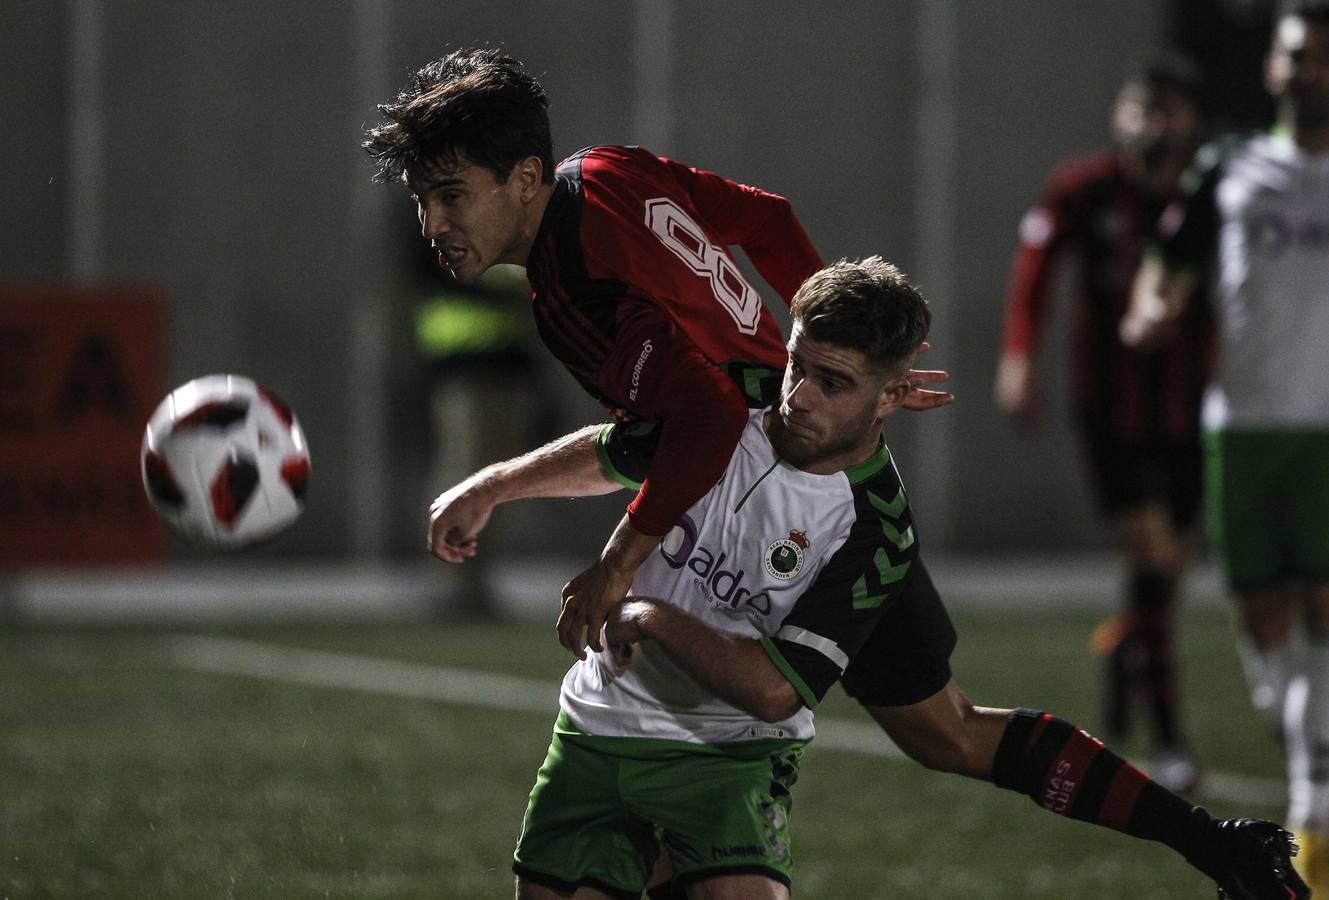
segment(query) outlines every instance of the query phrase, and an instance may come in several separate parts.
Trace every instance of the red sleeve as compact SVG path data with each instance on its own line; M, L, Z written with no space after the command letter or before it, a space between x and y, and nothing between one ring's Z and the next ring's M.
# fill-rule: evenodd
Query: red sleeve
M645 534L662 535L720 479L746 424L750 412L738 387L697 349L667 316L648 306L640 306L621 324L615 351L606 362L603 373L618 389L612 393L629 398L631 411L647 419L661 422L660 440L647 478L627 510L632 525Z
M1026 212L1020 223L1018 248L1013 262L1007 289L1002 348L1005 353L1029 355L1036 344L1043 325L1052 307L1054 281L1051 276L1069 226L1067 205L1059 176L1054 174L1037 204Z
M741 246L763 277L788 303L804 280L823 267L824 263L786 198L763 190L726 179L713 173L667 160L663 160L676 180L684 186L697 210L705 218L708 231L727 245Z

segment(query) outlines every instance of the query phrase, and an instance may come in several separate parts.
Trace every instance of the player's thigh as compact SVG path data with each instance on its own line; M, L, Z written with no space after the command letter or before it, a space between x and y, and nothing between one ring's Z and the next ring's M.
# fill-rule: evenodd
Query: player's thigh
M742 874L787 887L793 872L789 824L792 786L796 780L804 745L783 741L761 740L641 764L625 789L638 815L659 825L677 883L689 888L700 881ZM724 880L711 884L710 890L728 890Z
M1227 582L1240 593L1278 582L1284 571L1285 565L1281 536L1286 526L1277 498L1277 465L1271 465L1269 442L1264 434L1229 430L1218 430L1205 433L1205 482L1211 540L1220 554Z
M577 737L556 732L531 793L512 867L523 883L569 892L580 887L593 888L610 896L637 897L643 890L659 848L652 825L631 813L619 790L624 760L581 743Z
M1160 502L1151 502L1145 505L1123 511L1108 517L1118 543L1127 555L1132 571L1159 571L1172 575L1178 574L1183 565L1189 548L1186 537L1175 529L1172 517L1167 508Z
M1329 576L1322 576L1311 580L1306 586L1305 591L1306 600L1305 621L1308 627L1317 635L1329 636Z
M1305 579L1322 583L1329 580L1329 432L1307 432L1288 436L1288 462L1285 472L1283 486L1288 512L1284 532L1296 574Z
M1200 437L1197 435L1188 439L1178 439L1164 442L1159 449L1160 466L1164 481L1164 491L1174 530L1179 534L1190 535L1197 530L1203 498L1203 450Z
M1122 440L1103 430L1090 430L1082 426L1081 438L1100 507L1133 569L1157 569L1172 573L1180 570L1190 549L1190 535L1196 523L1202 494L1202 460L1199 440L1172 439Z

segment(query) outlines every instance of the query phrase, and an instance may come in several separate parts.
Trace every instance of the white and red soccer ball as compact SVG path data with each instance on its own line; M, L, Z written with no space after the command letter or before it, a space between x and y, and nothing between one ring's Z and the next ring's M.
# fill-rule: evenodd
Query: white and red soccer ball
M309 450L302 429L290 408L249 378L231 374L198 377L171 392L157 407L146 427L141 450L141 470L148 498L163 522L192 542L224 548L235 548L265 540L290 526L301 514L310 468Z

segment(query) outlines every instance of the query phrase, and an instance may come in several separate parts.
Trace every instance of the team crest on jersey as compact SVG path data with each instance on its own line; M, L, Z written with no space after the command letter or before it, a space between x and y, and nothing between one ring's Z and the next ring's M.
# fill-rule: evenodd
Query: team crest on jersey
M804 564L804 551L808 549L810 543L804 533L792 529L787 537L776 540L768 546L764 555L765 570L773 577L782 580L791 579L800 573Z

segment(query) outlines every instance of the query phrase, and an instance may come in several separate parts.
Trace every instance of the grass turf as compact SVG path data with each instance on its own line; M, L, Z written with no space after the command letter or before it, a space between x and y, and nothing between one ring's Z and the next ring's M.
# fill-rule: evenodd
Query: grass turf
M546 715L460 707L423 700L191 671L172 665L165 653L175 629L0 630L0 897L312 897L471 898L511 896L510 855L527 793L546 747L554 708ZM915 764L827 749L814 743L805 758L792 817L797 862L796 898L1169 898L1213 896L1208 884L1169 850L1048 814L1022 798L981 783L925 771ZM1094 730L1097 668L1084 647L1096 617L1088 612L1000 612L956 615L962 639L954 661L959 681L980 704L1041 706ZM289 625L205 629L206 634L389 659L520 675L545 681L551 693L569 661L547 626L464 620L423 625ZM1277 748L1249 710L1225 614L1199 609L1186 617L1184 670L1189 728L1204 764L1230 772L1277 778L1281 769ZM1217 814L1282 815L1282 796L1239 809L1199 796ZM837 690L818 715L867 721ZM1142 741L1119 749L1143 753Z

